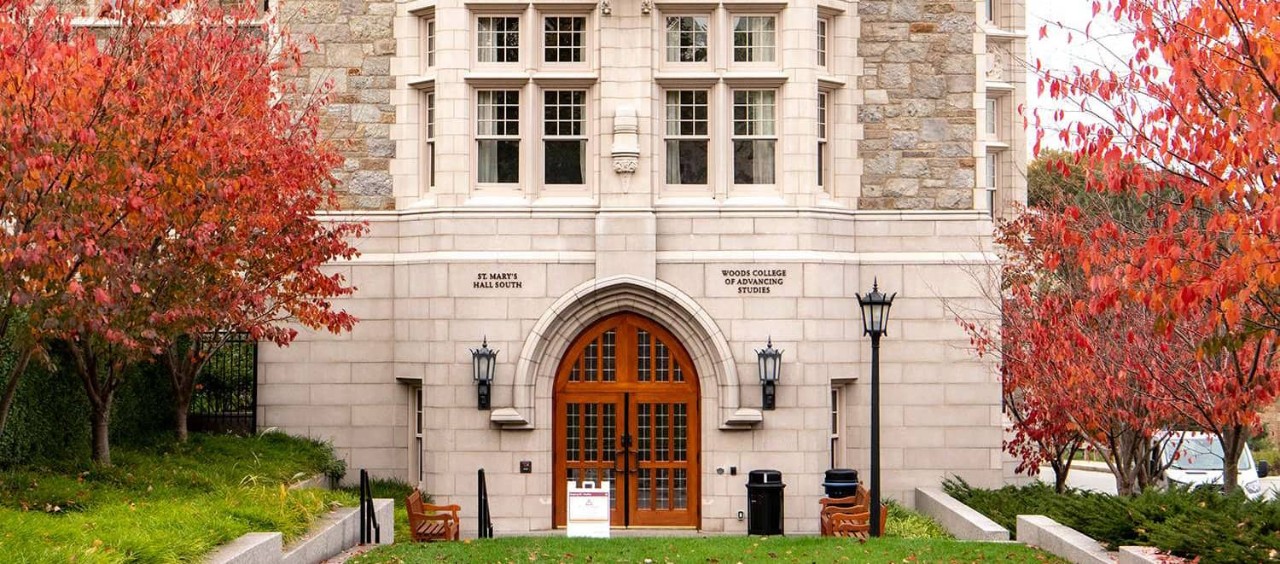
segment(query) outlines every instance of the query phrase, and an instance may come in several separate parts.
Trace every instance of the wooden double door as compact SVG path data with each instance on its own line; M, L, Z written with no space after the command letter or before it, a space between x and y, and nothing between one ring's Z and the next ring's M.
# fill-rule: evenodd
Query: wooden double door
M609 316L592 325L575 339L559 366L554 391L554 521L556 526L565 526L567 483L609 483L612 527L697 527L699 523L699 404L698 381L690 357L670 333L655 322L637 314L625 313Z

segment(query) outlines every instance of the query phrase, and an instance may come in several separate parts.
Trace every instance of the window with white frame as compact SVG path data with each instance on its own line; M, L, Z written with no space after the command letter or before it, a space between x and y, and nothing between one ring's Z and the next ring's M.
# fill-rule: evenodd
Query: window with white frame
M544 20L544 54L543 61L550 63L579 63L584 61L584 53L586 18L581 16L546 16Z
M832 387L830 394L830 430L829 435L830 457L830 468L838 468L843 465L842 446L840 441L841 431L841 395L839 387Z
M434 17L424 20L423 27L423 31L425 46L425 52L426 66L429 68L435 68L436 46L436 19Z
M543 92L544 108L543 134L544 154L544 184L583 184L586 154L585 117L585 104L586 92L581 90L548 90Z
M983 11L981 17L983 17L985 22L992 25L999 26L1001 17L1001 8L1000 4L1001 0L983 0Z
M733 183L738 184L773 184L775 168L776 122L776 92L772 90L734 90L733 95L733 120L732 135L733 157Z
M518 183L520 164L520 90L479 90L477 94L477 154L478 180L482 183Z
M993 191L997 189L999 182L999 152L988 152L986 159L986 183L988 190Z
M668 184L702 185L708 183L709 107L709 92L705 90L672 90L666 92L666 124L665 131L666 153L666 180Z
M823 68L827 67L828 32L830 20L826 18L819 18L817 21L817 65Z
M827 152L827 130L828 108L828 93L820 91L817 100L818 108L817 164L818 186L825 186L825 177L828 167L826 166Z
M424 117L425 125L423 153L423 173L426 179L426 185L433 188L436 184L435 131L435 92L425 92L424 97Z
M511 63L519 61L519 28L520 18L516 16L482 16L477 18L477 61L484 62Z
M1001 173L1001 153L996 151L987 152L986 159L986 184L987 189L986 194L987 210L994 212L995 194L1001 183L1000 175Z
M986 101L986 119L985 130L987 135L993 139L997 138L999 122L998 118L999 106L998 100L994 98L988 98Z
M416 459L418 475L417 479L420 483L425 481L424 414L424 395L423 387L419 386L413 388L414 404L414 415L415 449L414 458Z
M667 16L666 21L666 61L680 63L699 63L708 61L709 21L708 16Z
M776 18L772 16L735 16L733 27L733 62L774 62L776 58Z

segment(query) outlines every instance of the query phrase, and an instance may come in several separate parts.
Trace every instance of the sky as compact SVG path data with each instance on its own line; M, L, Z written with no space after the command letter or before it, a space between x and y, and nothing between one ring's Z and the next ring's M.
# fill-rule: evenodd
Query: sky
M1050 99L1046 95L1038 95L1037 80L1031 70L1038 58L1044 66L1064 72L1076 65L1086 69L1097 67L1116 67L1121 61L1117 57L1127 58L1133 52L1132 41L1108 15L1101 13L1093 23L1091 2L1084 0L1027 0L1028 65L1028 108L1038 108L1047 129L1054 110L1060 107L1067 111L1067 122L1088 117L1075 108ZM1044 146L1058 145L1047 132ZM1028 145L1034 144L1034 131L1028 131ZM1047 25L1047 37L1040 38L1040 29ZM1088 37L1084 33L1087 27Z

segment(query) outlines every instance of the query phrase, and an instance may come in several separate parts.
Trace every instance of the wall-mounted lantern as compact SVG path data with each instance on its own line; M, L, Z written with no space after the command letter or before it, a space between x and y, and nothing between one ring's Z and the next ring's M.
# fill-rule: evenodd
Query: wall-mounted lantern
M490 391L496 368L496 357L498 350L490 349L487 345L487 335L479 349L471 349L473 364L473 377L478 389L478 410L485 410L490 409Z
M780 377L781 358L784 351L773 348L770 335L766 348L756 350L758 357L758 370L763 389L762 410L774 410L776 405L776 384Z

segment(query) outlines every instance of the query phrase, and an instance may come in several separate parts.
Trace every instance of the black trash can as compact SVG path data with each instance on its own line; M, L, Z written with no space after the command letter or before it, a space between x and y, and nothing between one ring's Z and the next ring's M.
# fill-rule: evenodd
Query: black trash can
M858 474L857 470L851 469L830 469L825 472L825 480L822 485L824 486L826 496L830 498L837 498L851 496L856 494L858 483Z
M786 485L781 482L782 473L776 470L754 470L749 472L747 485L748 495L748 535L783 535L783 491Z

